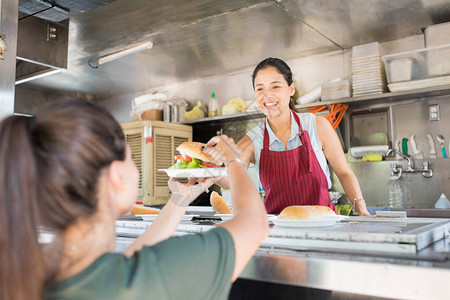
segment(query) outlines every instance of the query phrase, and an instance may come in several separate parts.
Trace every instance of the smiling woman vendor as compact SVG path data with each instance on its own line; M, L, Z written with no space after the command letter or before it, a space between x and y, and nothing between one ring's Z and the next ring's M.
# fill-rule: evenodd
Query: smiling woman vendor
M256 101L259 108L266 116L265 121L251 131L238 143L238 148L242 151L240 158L248 168L249 163L254 163L259 175L260 181L266 195L265 206L268 213L280 213L283 208L292 205L321 205L336 209L330 198L328 190L331 186L330 174L327 163L329 163L338 177L348 197L359 215L370 215L366 207L357 178L347 163L344 153L337 135L328 120L310 113L297 113L291 98L295 92L295 88L290 67L283 61L276 58L267 58L259 63L254 70L252 77ZM219 184L227 189L227 180L223 179Z

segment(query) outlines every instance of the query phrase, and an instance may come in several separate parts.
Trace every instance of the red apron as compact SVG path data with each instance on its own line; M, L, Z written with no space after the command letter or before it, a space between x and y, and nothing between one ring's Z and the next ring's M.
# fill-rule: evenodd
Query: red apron
M336 212L336 209L329 196L327 179L312 148L308 132L303 129L298 115L293 111L294 120L299 124L299 134L302 145L295 149L283 151L273 151L269 150L269 136L265 125L264 130L263 148L261 151L259 171L260 180L266 196L265 203L267 213L275 214L279 214L285 207L293 205L317 205L328 206Z

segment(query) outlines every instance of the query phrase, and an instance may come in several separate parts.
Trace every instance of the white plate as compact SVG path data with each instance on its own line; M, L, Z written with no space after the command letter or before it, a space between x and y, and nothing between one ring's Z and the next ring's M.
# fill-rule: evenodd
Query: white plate
M140 217L145 221L154 221L158 214L138 214L140 215L135 215ZM200 215L185 214L187 215L183 215L182 220L183 221L188 221L192 220L193 217L197 217Z
M193 213L204 212L213 213L214 211L212 207L210 206L189 206L186 208L186 212L195 212Z
M204 177L218 177L227 176L227 168L223 167L221 168L206 168L184 169L158 169L158 171L162 171L166 172L169 177L177 178Z
M339 220L338 218L327 218L316 220L294 220L278 219L278 217L273 217L269 219L269 220L273 222L275 226L286 227L321 227L332 226L336 224Z
M349 216L333 214L322 214L323 218L329 220L333 220L333 219L338 221L342 221L342 220L350 218L349 217Z
M233 218L233 214L217 214L213 215L216 216L220 217L223 221L227 221L232 219ZM272 214L268 214L267 216L269 219L269 220L274 217L276 216Z
M233 218L233 214L214 214L214 216L220 217L223 221L227 221L232 219Z

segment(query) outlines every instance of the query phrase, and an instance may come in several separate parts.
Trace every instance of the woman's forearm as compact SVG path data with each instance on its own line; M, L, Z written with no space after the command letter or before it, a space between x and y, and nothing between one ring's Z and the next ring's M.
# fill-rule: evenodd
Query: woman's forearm
M229 167L233 213L234 216L232 220L218 225L228 230L232 236L235 246L236 255L235 262L235 267L232 279L234 281L242 271L259 246L261 242L268 234L268 224L265 207L259 193L247 173L245 168L236 161L229 164Z
M362 194L358 181L355 175L350 173L345 173L347 174L338 175L338 178L347 196L352 203L354 199L359 199L363 197Z
M226 190L229 190L231 188L230 184L230 180L228 176L226 176L221 179L215 182L218 185L222 188Z
M370 215L367 209L365 201L358 201L363 198L363 196L357 179L355 174L352 171L344 174L337 174L338 178L348 198L355 207L356 212L361 216Z
M239 201L233 201L233 214L236 215L242 213L248 214L249 213L254 213L260 216L262 215L266 218L266 211L259 193L250 177L248 176L246 168L241 168L243 167L236 162L234 164L230 164L229 169L231 168L234 172L232 177L230 177L231 195L231 199L246 199Z
M128 247L124 252L125 255L129 257L135 252L141 250L142 247L146 245L148 246L153 245L166 239L172 236L176 232L177 227L186 211L186 207L179 206L175 204L169 200L168 202L161 211L158 216L151 225L142 235L137 238L135 242Z

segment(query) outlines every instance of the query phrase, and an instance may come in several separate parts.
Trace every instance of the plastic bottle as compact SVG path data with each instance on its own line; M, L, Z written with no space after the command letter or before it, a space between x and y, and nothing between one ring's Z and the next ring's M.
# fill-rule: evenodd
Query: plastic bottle
M211 97L208 103L208 117L213 117L218 115L219 108L218 106L218 102L216 98L215 99L215 94L216 93L212 92Z
M440 196L440 198L436 201L435 206L435 208L443 209L447 209L450 208L450 201L446 198L445 194L442 193Z
M391 177L389 182L388 183L388 206L391 208L405 208L405 188L403 183L401 179L397 178L393 178Z
M265 201L265 193L261 186L259 186L259 192L262 200Z

